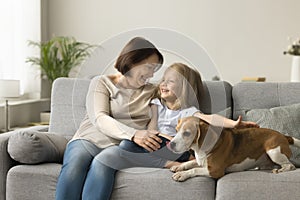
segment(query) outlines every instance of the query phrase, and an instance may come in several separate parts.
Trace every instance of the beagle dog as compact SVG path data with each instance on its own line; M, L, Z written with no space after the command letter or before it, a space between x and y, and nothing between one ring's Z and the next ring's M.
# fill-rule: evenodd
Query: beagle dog
M263 128L242 128L242 129L218 127L210 125L206 122L196 117L188 117L180 120L176 128L177 132L176 136L167 145L169 149L175 153L181 153L190 149L194 150L196 159L183 163L180 165L171 167L171 171L175 172L172 177L176 181L184 181L190 177L199 176L206 176L214 178L219 178L230 172L234 172L258 168L261 169L273 169L273 173L276 173L294 170L295 166L289 161L291 155L291 151L288 145L294 145L300 148L300 140L289 136L286 136L274 130ZM279 165L279 169L274 168Z

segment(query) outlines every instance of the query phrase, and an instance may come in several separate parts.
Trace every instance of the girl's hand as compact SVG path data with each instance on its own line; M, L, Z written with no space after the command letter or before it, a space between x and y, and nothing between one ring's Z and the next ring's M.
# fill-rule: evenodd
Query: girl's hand
M133 137L132 140L134 142L140 146L144 148L150 152L152 152L158 150L160 147L160 143L163 141L157 136L159 133L160 132L153 130L138 130Z
M259 125L254 122L250 121L242 121L242 116L239 116L237 120L234 122L233 127L234 128L251 128L249 127L259 128Z

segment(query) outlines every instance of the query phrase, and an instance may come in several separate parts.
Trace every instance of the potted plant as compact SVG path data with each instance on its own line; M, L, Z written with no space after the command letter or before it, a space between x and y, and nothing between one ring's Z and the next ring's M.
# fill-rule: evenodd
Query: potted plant
M46 76L47 80L42 79L44 87L42 93L48 97L51 92L51 87L54 80L60 77L68 77L71 70L82 63L88 56L89 58L92 48L96 46L85 43L76 41L75 37L68 37L62 36L60 37L54 37L48 41L44 42L39 42L29 41L29 45L39 48L40 52L40 57L28 57L26 61L27 62L37 66L41 69L42 77ZM48 124L50 116L50 111L40 112L40 120L42 124Z
M89 55L90 57L91 49L95 46L85 43L76 41L75 37L68 37L63 36L59 37L54 37L48 41L44 42L39 42L29 41L29 45L37 47L40 49L40 57L31 57L27 58L26 62L28 62L32 64L40 67L42 74L46 76L50 82L52 84L55 79L59 77L68 77L71 70L73 68L80 65Z
M300 56L300 39L299 39L294 42L293 43L293 44L288 47L287 51L282 52L285 54L288 54L293 55Z
M284 51L284 54L288 54L293 56L291 71L291 82L299 82L300 80L300 39L297 39L293 44L289 46L287 51Z

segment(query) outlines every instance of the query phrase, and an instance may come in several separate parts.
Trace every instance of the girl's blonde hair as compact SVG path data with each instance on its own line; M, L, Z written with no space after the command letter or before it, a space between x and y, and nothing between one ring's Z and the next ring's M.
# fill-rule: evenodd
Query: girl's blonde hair
M201 101L203 98L204 91L200 73L198 71L191 68L184 64L180 63L174 63L165 70L174 70L179 73L178 74L180 78L182 81L182 90L181 95L177 97L175 109L182 109L194 106L199 109L200 109ZM161 101L164 105L164 101L161 97L160 90L158 90L158 99L159 97Z

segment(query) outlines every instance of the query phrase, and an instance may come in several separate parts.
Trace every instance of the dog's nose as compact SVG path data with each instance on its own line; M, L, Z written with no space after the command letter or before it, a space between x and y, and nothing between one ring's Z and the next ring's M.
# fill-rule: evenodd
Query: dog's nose
M170 148L173 149L176 147L176 143L174 142L170 142Z

